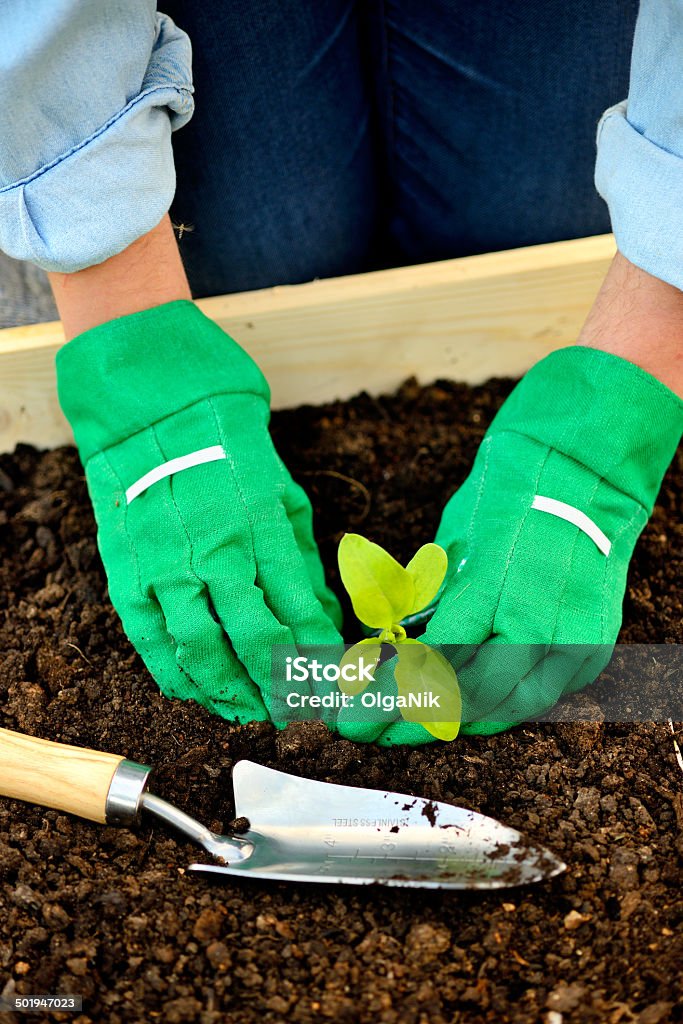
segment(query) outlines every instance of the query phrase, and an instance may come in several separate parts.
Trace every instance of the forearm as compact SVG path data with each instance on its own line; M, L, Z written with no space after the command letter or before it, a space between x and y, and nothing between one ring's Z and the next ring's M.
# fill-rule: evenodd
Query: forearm
M579 337L579 344L612 353L637 365L658 379L678 395L683 397L683 292L635 266L622 253L617 253Z
M122 252L94 266L72 273L52 273L48 275L63 325L67 342L76 335L113 319L179 299L192 298L168 214L154 229L134 242Z
M3 42L0 63L0 250L17 259L28 261L54 273L72 273L101 263L151 230L170 207L175 188L171 134L192 115L191 48L188 37L164 14L156 11L156 0L120 0L113 4L59 0L37 0L29 4L16 0L0 3L0 38Z
M612 226L619 251L633 264L662 281L683 290L683 206L680 201L683 185L683 5L682 0L641 0L634 38L628 98L606 110L598 126L597 138L596 187L609 206Z

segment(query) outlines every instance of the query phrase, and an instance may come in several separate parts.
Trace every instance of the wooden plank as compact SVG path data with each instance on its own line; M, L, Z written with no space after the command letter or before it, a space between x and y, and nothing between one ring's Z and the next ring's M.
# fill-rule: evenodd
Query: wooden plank
M363 390L376 394L393 390L408 376L415 375L423 384L441 376L476 384L492 376L518 376L549 351L573 343L615 250L613 238L607 235L434 263L206 299L198 304L245 347L262 367L271 384L274 408L346 398ZM70 442L71 434L56 401L53 357L63 340L59 323L48 323L0 331L0 451L10 450L20 441L47 448Z

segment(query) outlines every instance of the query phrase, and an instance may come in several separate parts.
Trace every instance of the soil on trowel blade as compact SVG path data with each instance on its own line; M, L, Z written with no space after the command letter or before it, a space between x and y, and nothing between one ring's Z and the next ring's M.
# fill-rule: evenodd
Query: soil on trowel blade
M411 750L357 745L332 735L319 723L298 724L278 734L270 724L231 725L195 704L164 700L125 636L109 602L82 471L74 449L40 453L24 447L0 459L0 601L0 724L29 734L114 752L155 766L154 790L220 831L233 819L231 767L240 757L326 781L392 789L457 803L497 817L558 854L570 865L564 876L534 887L483 894L294 885L243 880L218 883L185 872L202 851L148 820L132 831L107 828L10 800L0 800L0 992L82 994L84 1013L40 1018L101 1022L350 1022L424 1024L493 1022L653 1024L683 1020L683 781L668 726L559 723L524 727L492 737L471 737ZM423 390L410 381L395 395L275 414L272 430L283 459L311 496L323 556L336 589L336 545L344 530L363 532L405 562L434 533L443 504L465 477L487 425L512 385L497 380L473 389L443 381ZM622 640L640 643L683 642L681 498L683 463L679 453L631 564Z

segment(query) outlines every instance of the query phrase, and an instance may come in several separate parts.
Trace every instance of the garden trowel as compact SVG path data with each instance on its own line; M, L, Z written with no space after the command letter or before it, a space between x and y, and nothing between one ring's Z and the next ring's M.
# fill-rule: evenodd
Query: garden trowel
M547 849L526 842L519 832L479 813L440 802L386 791L357 788L300 778L243 759L235 764L232 775L236 819L246 819L243 831L220 836L146 789L151 768L118 756L42 740L0 729L0 795L51 807L97 822L113 825L132 825L143 810L168 824L203 847L213 858L212 863L192 863L189 870L210 874L278 880L453 889L491 889L536 882L559 874L567 867Z

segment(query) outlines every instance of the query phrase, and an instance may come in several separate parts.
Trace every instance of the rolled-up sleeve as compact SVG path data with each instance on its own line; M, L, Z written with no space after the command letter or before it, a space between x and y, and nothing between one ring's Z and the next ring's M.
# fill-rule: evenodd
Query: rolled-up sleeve
M599 121L597 142L596 187L608 204L618 248L633 263L653 275L679 288L683 288L683 0L641 0L634 41L628 99L607 110Z
M155 0L30 0L7 0L0 9L0 249L18 259L30 261L49 271L73 272L98 263L119 252L155 226L170 207L176 185L170 134L189 120L193 110L190 41L169 17L157 12Z

